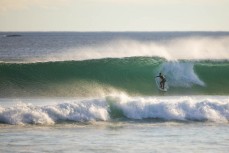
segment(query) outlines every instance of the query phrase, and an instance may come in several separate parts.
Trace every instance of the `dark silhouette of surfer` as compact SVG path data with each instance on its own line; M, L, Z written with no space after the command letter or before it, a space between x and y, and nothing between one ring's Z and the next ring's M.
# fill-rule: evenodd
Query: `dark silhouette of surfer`
M164 90L164 86L166 81L164 74L163 76L162 73L159 73L159 76L155 76L160 78L160 88Z

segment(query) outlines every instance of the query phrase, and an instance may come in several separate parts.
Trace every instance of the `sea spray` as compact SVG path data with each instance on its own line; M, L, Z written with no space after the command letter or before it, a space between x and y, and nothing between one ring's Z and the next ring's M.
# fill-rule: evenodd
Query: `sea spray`
M229 40L228 33L214 33L210 34L202 33L192 33L144 33L143 35L140 33L125 33L121 34L105 33L91 34L77 33L70 35L59 35L55 36L55 34L48 39L45 36L33 35L17 38L18 42L14 44L15 38L3 38L0 42L0 50L2 51L0 61L11 63L29 63L46 62L69 61L74 61L98 59L111 58L140 57L138 56L153 57L158 57L163 58L169 61L184 60L222 60L229 59L228 48L229 50ZM52 40L52 38L59 41L49 41L49 47L47 47L47 41ZM27 40L32 41L28 45ZM17 53L15 57L15 52Z
M76 61L96 59L113 58L137 57L141 56L150 57L158 57L163 58L169 61L184 60L205 60L209 59L214 60L218 60L229 59L228 48L229 50L229 37L227 36L217 38L207 37L201 37L195 36L197 37L193 37L175 38L170 40L158 41L142 41L127 39L115 39L104 44L97 44L92 46L76 47L71 48L66 50L60 51L58 53L50 54L44 57L40 58L31 58L27 60L30 62L35 62L66 61L70 61L74 60Z

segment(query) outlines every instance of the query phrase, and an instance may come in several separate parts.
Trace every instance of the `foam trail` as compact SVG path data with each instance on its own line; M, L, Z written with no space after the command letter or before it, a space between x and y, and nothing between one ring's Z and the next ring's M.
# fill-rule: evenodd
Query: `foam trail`
M114 40L110 42L106 42L106 44L101 44L96 46L90 47L91 46L85 47L73 48L66 51L65 49L62 53L58 53L50 54L49 57L42 59L32 59L35 61L55 61L78 60L98 59L105 58L118 58L138 56L155 56L164 58L171 61L183 59L188 60L202 60L211 59L216 60L225 59L229 60L229 37L217 37L219 38L205 37L190 37L178 38L165 41L153 41L147 42L134 40L122 39Z

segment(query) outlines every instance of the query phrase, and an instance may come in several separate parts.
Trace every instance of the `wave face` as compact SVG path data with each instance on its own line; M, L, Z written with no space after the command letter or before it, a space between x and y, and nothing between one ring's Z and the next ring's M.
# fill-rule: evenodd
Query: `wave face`
M223 122L227 123L229 119L229 102L227 97L168 97L164 98L160 97L133 97L131 98L123 94L118 96L111 96L104 98L96 99L78 100L57 104L41 106L32 105L32 104L19 103L16 105L9 107L4 107L0 106L0 123L9 124L41 124L46 125L59 123L74 122L115 121L122 119L122 121L129 120L146 120L152 119L152 121L200 121Z
M3 97L38 96L53 97L77 96L81 97L102 96L115 92L125 92L131 95L159 95L163 94L168 95L229 95L229 62L226 60L187 60L169 61L165 59L157 57L130 57L128 58L110 58L93 60L75 61L65 61L30 63L0 63L0 96ZM166 77L170 88L168 92L164 93L159 92L154 81L154 77L161 71Z

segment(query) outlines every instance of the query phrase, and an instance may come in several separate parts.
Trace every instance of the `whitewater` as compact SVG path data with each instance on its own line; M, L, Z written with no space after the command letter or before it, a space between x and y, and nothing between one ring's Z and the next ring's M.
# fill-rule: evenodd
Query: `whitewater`
M17 32L13 33L7 32L0 32L0 152L124 152L186 152L228 152L229 93L229 32L223 32ZM154 79L161 71L165 76L170 89L166 92L162 92L157 89Z
M161 121L208 121L220 123L227 123L229 118L229 99L226 97L178 97L144 97L146 98L138 97L129 97L124 94L120 94L119 96L110 96L105 98L81 100L70 100L61 103L60 100L55 100L60 102L56 104L39 106L28 103L19 102L15 105L10 107L0 107L0 122L2 123L23 125L24 124L52 125L57 123L66 122L90 122L97 121L138 120L149 119Z

